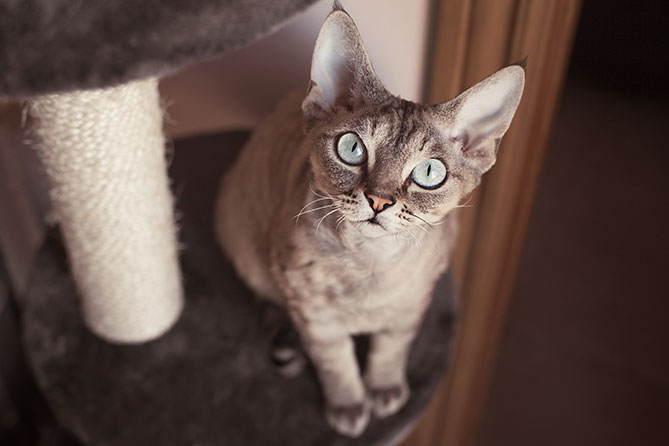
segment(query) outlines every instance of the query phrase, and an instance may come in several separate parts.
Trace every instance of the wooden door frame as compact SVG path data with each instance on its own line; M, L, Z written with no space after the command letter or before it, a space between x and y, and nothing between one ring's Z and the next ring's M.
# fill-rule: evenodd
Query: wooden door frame
M433 103L443 102L502 67L528 57L525 92L513 123L501 145L497 163L470 200L472 206L461 213L461 231L453 262L461 303L454 355L447 376L414 433L404 442L405 446L441 445L456 446L473 446L484 406L517 269L538 177L555 111L558 105L580 10L581 0L435 0L433 31L427 98Z

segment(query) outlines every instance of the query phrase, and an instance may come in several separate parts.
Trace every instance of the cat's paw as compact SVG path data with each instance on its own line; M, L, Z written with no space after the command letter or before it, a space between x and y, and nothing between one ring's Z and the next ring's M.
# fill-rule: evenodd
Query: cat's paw
M409 397L410 393L408 386L404 383L398 385L381 387L371 388L370 393L374 414L378 417L383 418L394 414L405 405Z
M279 374L286 378L293 378L299 375L304 369L307 363L307 359L301 350L287 347L282 348L277 348L272 350L272 360Z
M277 334L273 340L271 355L272 361L279 373L286 378L293 378L300 374L306 366L307 362L306 356L300 347L299 339L295 330L282 330Z
M345 406L328 406L326 409L326 418L329 425L339 433L351 437L356 437L360 436L367 426L370 420L370 407L368 401L364 401L359 403Z

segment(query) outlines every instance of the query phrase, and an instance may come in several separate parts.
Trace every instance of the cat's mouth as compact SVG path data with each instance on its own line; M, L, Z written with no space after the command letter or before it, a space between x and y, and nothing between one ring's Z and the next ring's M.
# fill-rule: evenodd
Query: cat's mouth
M362 227L374 227L376 228L385 230L386 229L379 221L376 216L374 216L366 220L363 220L355 221L356 224Z

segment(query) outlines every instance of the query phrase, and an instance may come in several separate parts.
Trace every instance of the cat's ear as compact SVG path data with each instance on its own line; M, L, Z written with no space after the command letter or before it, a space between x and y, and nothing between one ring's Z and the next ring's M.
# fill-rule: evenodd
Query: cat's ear
M523 92L525 77L524 63L503 68L470 88L451 101L438 106L448 117L448 137L460 143L467 163L483 174L492 167L496 160L497 148L502 137L508 129L518 106Z
M302 104L302 108L307 122L326 118L340 108L352 110L364 104L372 103L386 92L373 69L357 28L351 17L335 2L334 10L326 19L320 31L312 57L311 80L308 93Z

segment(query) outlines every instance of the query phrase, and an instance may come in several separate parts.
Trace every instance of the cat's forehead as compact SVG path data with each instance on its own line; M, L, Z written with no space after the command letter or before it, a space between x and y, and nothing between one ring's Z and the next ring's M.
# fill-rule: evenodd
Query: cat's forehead
M408 156L409 152L422 151L440 143L441 135L434 126L431 110L426 106L398 98L393 98L386 103L369 110L363 115L359 117L358 125L363 137L368 145L376 151L382 151L385 155L404 157L400 155Z

